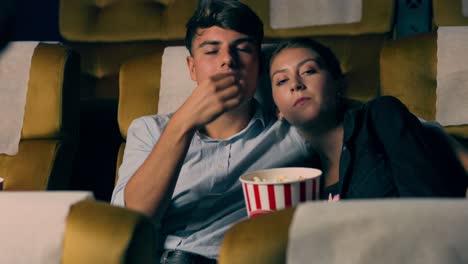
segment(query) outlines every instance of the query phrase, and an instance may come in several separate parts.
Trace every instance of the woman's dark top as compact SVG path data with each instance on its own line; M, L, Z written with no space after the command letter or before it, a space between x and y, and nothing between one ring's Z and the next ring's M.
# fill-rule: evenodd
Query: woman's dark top
M426 127L396 98L385 96L373 100L365 104L347 111L344 116L344 142L340 161L338 191L340 198L422 197L464 197L468 183L468 177L447 140L444 136L438 135ZM328 196L327 190L324 189L324 195Z

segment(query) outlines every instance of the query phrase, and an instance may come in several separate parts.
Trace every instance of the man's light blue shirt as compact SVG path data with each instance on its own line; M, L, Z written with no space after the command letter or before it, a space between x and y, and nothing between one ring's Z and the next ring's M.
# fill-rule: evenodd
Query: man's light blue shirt
M178 179L172 198L172 202L166 213L160 230L165 240L164 245L165 249L177 249L197 253L212 258L218 258L220 244L225 233L231 225L247 217L243 195L239 177L248 172L264 169L279 167L304 166L311 157L304 141L295 129L263 112L257 102L255 114L245 129L226 140L218 140L212 139L201 133L196 132L192 140ZM119 171L119 178L113 193L111 202L115 205L124 206L124 188L128 181L149 155L169 120L172 115L155 115L142 117L134 120L129 128L123 161Z

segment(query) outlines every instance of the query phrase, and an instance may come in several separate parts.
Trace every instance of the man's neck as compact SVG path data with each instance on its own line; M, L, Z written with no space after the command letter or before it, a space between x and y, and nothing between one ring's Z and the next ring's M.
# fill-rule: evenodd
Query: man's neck
M227 139L243 130L249 123L253 115L254 107L252 101L249 101L241 106L223 114L210 123L205 126L201 131L208 136L213 139Z

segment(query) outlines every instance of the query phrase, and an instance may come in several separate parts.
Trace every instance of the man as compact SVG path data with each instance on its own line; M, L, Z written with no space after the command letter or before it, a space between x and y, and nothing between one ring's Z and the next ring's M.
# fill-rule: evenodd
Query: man
M199 7L187 25L186 45L190 52L187 62L191 78L199 84L183 105L172 115L147 116L135 120L129 128L123 162L119 170L119 180L113 193L112 202L144 213L154 218L156 223L161 223L160 234L164 240L162 263L208 263L215 262L224 233L234 223L246 217L246 212L239 177L246 172L268 168L298 165L303 163L309 154L304 143L297 133L262 110L253 98L258 80L260 56L260 46L263 39L263 24L256 14L244 4L234 1L208 1Z

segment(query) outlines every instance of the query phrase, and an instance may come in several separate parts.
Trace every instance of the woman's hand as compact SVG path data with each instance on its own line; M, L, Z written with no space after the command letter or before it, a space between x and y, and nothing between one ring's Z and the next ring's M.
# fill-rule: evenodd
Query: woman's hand
M340 196L338 193L337 195L333 195L330 193L329 192L328 201L329 202L336 202L340 200Z

